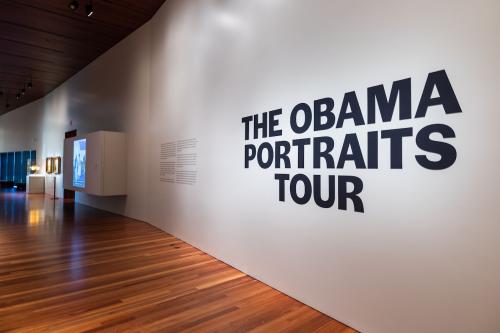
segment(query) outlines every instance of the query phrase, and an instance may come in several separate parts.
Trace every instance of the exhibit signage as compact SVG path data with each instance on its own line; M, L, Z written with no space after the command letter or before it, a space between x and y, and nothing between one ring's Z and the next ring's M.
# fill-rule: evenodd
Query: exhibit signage
M320 207L329 208L337 202L338 209L347 211L350 200L355 212L365 212L362 194L364 185L362 179L353 175L340 175L338 171L327 176L328 191L321 190L323 176L319 174L307 175L302 172L291 174L291 168L302 170L310 166L314 169L343 170L349 163L357 169L379 169L379 158L387 158L391 169L403 169L403 157L406 151L405 147L412 140L422 153L414 155L415 161L420 167L431 170L443 170L452 166L457 159L457 152L450 139L456 138L455 132L450 125L443 123L432 123L416 128L411 124L411 120L425 119L430 112L444 112L445 116L463 112L445 70L429 73L414 114L412 108L412 87L411 77L393 82L389 95L382 84L367 88L366 112L362 112L361 105L355 91L345 93L338 114L335 111L335 100L330 97L318 99L310 104L305 102L297 104L290 112L286 112L286 122L281 118L285 115L281 109L243 117L245 143L244 150L244 167L273 168L280 171L273 174L278 190L278 201L285 202L290 200L302 205L312 201ZM359 136L364 126L380 123L392 123L395 119L408 122L408 126L379 130L366 130L366 151L361 150ZM379 145L386 141L390 148L389 156L379 156ZM340 138L336 133L351 125L356 128L355 132L343 134ZM295 138L283 140L283 126L287 126ZM399 111L398 117L394 116L397 103ZM334 147L341 147L337 157ZM313 132L313 135L304 137L307 132ZM435 135L439 135L442 139L434 140ZM437 160L429 155L438 156Z

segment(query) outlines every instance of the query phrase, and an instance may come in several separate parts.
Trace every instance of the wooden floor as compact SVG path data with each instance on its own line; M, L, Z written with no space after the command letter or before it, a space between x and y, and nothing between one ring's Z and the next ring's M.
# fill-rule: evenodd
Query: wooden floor
M353 330L221 262L172 236L144 223L80 205L75 206L36 195L0 192L0 332L247 332L354 332Z

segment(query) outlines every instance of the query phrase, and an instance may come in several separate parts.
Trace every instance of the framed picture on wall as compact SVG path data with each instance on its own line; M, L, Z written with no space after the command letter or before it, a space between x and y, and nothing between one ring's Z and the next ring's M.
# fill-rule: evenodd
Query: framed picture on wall
M49 174L53 173L54 172L53 163L53 159L51 157L47 157L49 158L46 158L46 173Z
M52 158L53 172L55 174L61 174L61 157L54 157Z

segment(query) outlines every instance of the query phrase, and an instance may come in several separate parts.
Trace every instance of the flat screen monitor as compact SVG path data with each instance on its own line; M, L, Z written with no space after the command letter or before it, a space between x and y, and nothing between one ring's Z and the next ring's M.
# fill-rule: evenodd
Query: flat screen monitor
M74 140L73 153L73 186L79 188L85 188L86 168L86 139Z

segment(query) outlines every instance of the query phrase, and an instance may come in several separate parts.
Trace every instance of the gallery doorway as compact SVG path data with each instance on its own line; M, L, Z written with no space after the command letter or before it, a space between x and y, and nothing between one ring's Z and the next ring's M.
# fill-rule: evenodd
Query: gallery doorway
M68 200L70 201L75 199L75 191L66 189L64 189L64 200ZM72 138L77 136L77 130L75 129L76 130L69 131L65 133L65 139Z

